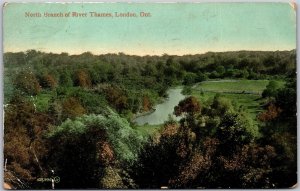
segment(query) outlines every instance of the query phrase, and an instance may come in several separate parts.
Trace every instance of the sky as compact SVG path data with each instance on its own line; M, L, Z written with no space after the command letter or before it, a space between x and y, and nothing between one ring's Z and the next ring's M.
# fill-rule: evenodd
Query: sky
M210 51L215 52L245 50L290 50L296 48L296 12L289 3L164 3L160 4L156 3L72 3L11 3L4 6L3 21L3 42L4 52L15 52L33 49L45 52L78 54L89 51L95 54L117 53L121 52L133 55L157 55L168 54L172 55L199 54ZM70 12L87 13L87 17L43 17L44 12L51 13L60 13L64 14ZM114 17L90 17L90 12L111 13ZM135 12L138 17L115 17L115 12L120 13ZM42 17L26 17L25 13L41 13ZM139 17L140 12L150 13L152 17Z

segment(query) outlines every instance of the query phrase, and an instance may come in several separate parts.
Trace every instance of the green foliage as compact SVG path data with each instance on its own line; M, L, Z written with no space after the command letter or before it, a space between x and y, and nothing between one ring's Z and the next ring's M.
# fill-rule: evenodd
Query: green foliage
M192 87L190 86L184 86L182 92L180 92L184 95L190 95L192 92Z
M50 94L47 92L42 92L33 98L32 99L33 102L36 106L37 111L46 112L49 108L49 102L51 98L51 94Z
M188 72L190 73L186 73L184 79L183 80L183 84L186 85L191 85L195 83L197 78L197 75L194 73Z
M87 132L88 128L93 127L101 129L107 133L108 138L109 142L113 145L114 153L115 151L117 157L120 161L129 162L135 159L140 147L140 145L143 141L143 137L136 132L136 131L132 129L126 119L121 118L120 116L112 111L110 113L107 117L102 115L85 115L81 117L76 118L73 120L68 119L64 122L52 132L49 135L50 137L65 136L71 137L77 135L83 134Z
M60 85L60 86L67 87L72 87L73 85L73 83L71 75L69 71L67 70L65 70L61 73L59 81Z
M51 152L53 155L51 159L53 165L64 181L60 188L80 188L84 187L93 188L124 188L133 186L128 177L124 175L126 168L135 161L141 147L145 140L143 136L129 126L128 122L110 109L108 115L85 115L72 120L68 119L55 129L48 134L51 143L59 142L60 144L53 147ZM81 177L84 173L84 178Z
M218 81L208 81L197 84L192 90L192 95L196 97L204 103L212 101L215 95L218 93L222 94L222 97L226 98L232 101L235 109L242 111L247 112L252 119L257 123L257 114L262 111L261 102L264 102L259 98L261 98L261 94L264 90L269 82L268 80L220 80ZM284 87L283 86L285 82L281 80L276 80L280 87Z
M207 75L202 73L203 72L198 72L197 75L196 81L199 82L206 81L208 79Z
M224 66L220 65L218 65L216 69L217 74L218 72L219 77L222 77L224 75L225 71L225 70Z
M269 81L268 85L267 85L265 90L262 93L262 97L274 97L277 93L277 91L280 87L279 83L277 81L271 80L273 81Z
M283 88L278 90L275 94L275 101L271 104L275 108L280 109L279 113L269 121L264 124L262 124L261 129L262 137L259 141L263 144L268 144L272 146L276 149L278 156L272 166L273 171L272 176L272 180L275 182L276 186L281 188L286 187L290 187L294 185L297 181L297 159L296 155L297 145L297 130L296 103L296 78L292 76L287 82ZM270 108L269 106L265 112L270 113ZM281 178L284 176L286 178Z
M108 104L104 96L104 95L99 94L94 92L81 89L75 89L74 91L70 93L70 96L73 96L77 98L85 109L87 110L87 113L91 113L98 114L104 113L106 110L107 104Z
M237 114L227 113L223 116L221 121L217 129L216 133L216 137L220 140L222 148L221 151L223 155L226 155L234 153L237 146L242 146L242 145L250 143L253 139L256 134L257 136L258 130L256 126L256 130L247 119L242 116Z
M152 140L145 146L134 169L136 171L131 175L142 188L157 188L163 186L167 186L170 188L186 188L205 187L212 188L221 187L225 188L232 187L249 187L253 182L254 176L251 172L258 172L270 176L269 168L259 164L263 162L256 159L250 164L251 159L244 152L242 156L238 155L243 152L244 146L249 144L254 141L258 131L256 126L252 124L250 119L244 114L235 111L229 100L216 96L211 104L207 106L205 106L200 113L200 103L193 97L189 97L182 101L174 109L176 113L187 113L180 121L180 126L174 122L166 123L160 132L159 136L154 136ZM269 166L269 160L274 156L272 148L267 159L262 161ZM270 186L269 182L262 183L264 178L260 178L258 182L264 187ZM226 177L232 177L234 173L237 173L236 179L228 181ZM229 169L230 165L237 165L232 168L239 169L236 171ZM236 160L235 164L229 162ZM151 184L146 180L151 179ZM258 148L258 150L263 150L263 148ZM251 167L252 171L248 171Z
M201 115L196 115L194 119L188 124L195 132L198 137L213 136L220 136L219 138L221 141L221 137L225 140L226 135L231 138L229 139L235 140L240 139L240 141L245 140L249 140L247 141L253 140L254 137L258 137L258 127L249 116L248 114L235 110L230 100L220 96L216 95L213 100L209 105L204 106L202 110ZM225 134L222 134L224 130Z
M296 51L246 51L215 53L209 52L205 54L177 56L132 56L121 53L117 54L94 55L89 52L77 55L45 53L33 50L24 52L12 53L4 53L5 92L4 125L4 156L8 161L5 179L19 188L40 188L35 177L49 177L48 170L53 168L61 179L56 188L113 188L159 188L164 185L173 188L255 188L288 187L294 185L297 177L296 138L297 127L296 112L296 78L293 74L296 67ZM174 111L181 116L180 124L170 118L162 127L146 125L132 128L124 116L129 120L135 113L151 110L162 98L166 98L168 88L185 84L183 92L192 96L180 102ZM263 108L260 104L269 100L273 101L264 106L274 105L262 112L267 120L257 121L256 116ZM31 187L23 187L19 181L12 181L8 174L13 174ZM208 77L216 79L229 78L221 81L209 81ZM290 78L286 84L281 80L286 77ZM274 97L271 99L261 99L262 92L264 97ZM112 106L114 111L106 108ZM258 134L258 124L261 130Z
M284 118L292 120L292 124L296 124L296 120L295 122L296 117L295 113L297 113L297 107L296 103L297 99L296 81L296 78L290 78L292 79L288 79L288 81L285 86L285 87L279 90L278 91L277 95L275 95L276 102L279 107L284 110L282 114Z
M155 135L155 133L157 133L161 128L161 126L159 125L150 125L146 124L142 126L136 126L132 128L136 129L139 133L140 134L144 136L144 137Z
M196 89L201 89L204 91L214 92L225 93L246 93L259 94L263 92L269 82L268 80L221 80L219 81L207 81L197 84ZM283 82L281 81L276 82L282 86Z

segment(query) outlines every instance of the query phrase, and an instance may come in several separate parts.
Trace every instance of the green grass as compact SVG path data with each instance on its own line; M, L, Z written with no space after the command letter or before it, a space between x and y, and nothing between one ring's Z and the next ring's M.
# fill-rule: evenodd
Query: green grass
M154 133L159 131L161 129L162 125L152 125L144 124L146 125L132 127L135 129L141 134L144 136L150 135L150 136L154 134Z
M208 81L200 83L194 86L192 90L192 95L196 97L203 103L213 99L214 96L218 93L223 97L230 99L234 105L238 108L243 108L251 117L254 121L258 121L256 119L257 114L263 110L261 107L261 94L268 84L270 82L267 80L235 80L229 81L220 81L219 82L213 81ZM284 85L284 81L278 81L279 85L282 86Z
M225 81L227 80L222 80L220 81L208 81L202 82L198 84L194 87L195 90L199 90L205 92L210 92L229 93L242 93L261 94L264 89L265 89L269 82L269 80L231 80ZM282 86L284 85L284 81L278 81L279 85Z
M260 105L260 97L259 95L251 94L240 94L226 93L222 93L221 96L226 98L232 101L233 105L234 105L238 108L242 107L248 114L249 112L250 117L255 120L258 113L262 111L262 109ZM201 102L202 103L208 102L208 101L213 99L213 97L218 93L210 92L205 92L202 94L198 91L194 91L196 90L192 91L192 95L199 99Z

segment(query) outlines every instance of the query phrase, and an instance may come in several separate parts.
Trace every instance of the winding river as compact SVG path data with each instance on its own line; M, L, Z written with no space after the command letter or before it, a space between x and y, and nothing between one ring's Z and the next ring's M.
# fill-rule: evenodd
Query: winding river
M174 107L178 105L179 102L185 98L185 96L181 93L182 89L183 88L172 88L174 89L170 89L167 91L168 95L168 99L167 99L162 103L157 105L154 112L147 115L141 116L133 120L135 122L139 125L143 125L148 123L150 125L154 125L163 124L168 118L170 113L175 119L180 119L173 115Z

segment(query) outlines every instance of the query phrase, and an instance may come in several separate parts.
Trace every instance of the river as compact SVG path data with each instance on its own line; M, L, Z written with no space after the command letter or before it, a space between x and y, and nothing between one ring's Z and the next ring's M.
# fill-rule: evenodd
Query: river
M154 125L163 124L168 119L170 113L175 119L181 119L175 117L177 116L173 115L174 107L178 105L179 102L185 98L185 96L181 93L182 89L183 88L172 88L167 91L168 95L168 99L167 99L162 103L157 105L154 112L147 115L142 116L135 118L137 119L132 120L139 125L143 125L148 123L150 125Z

